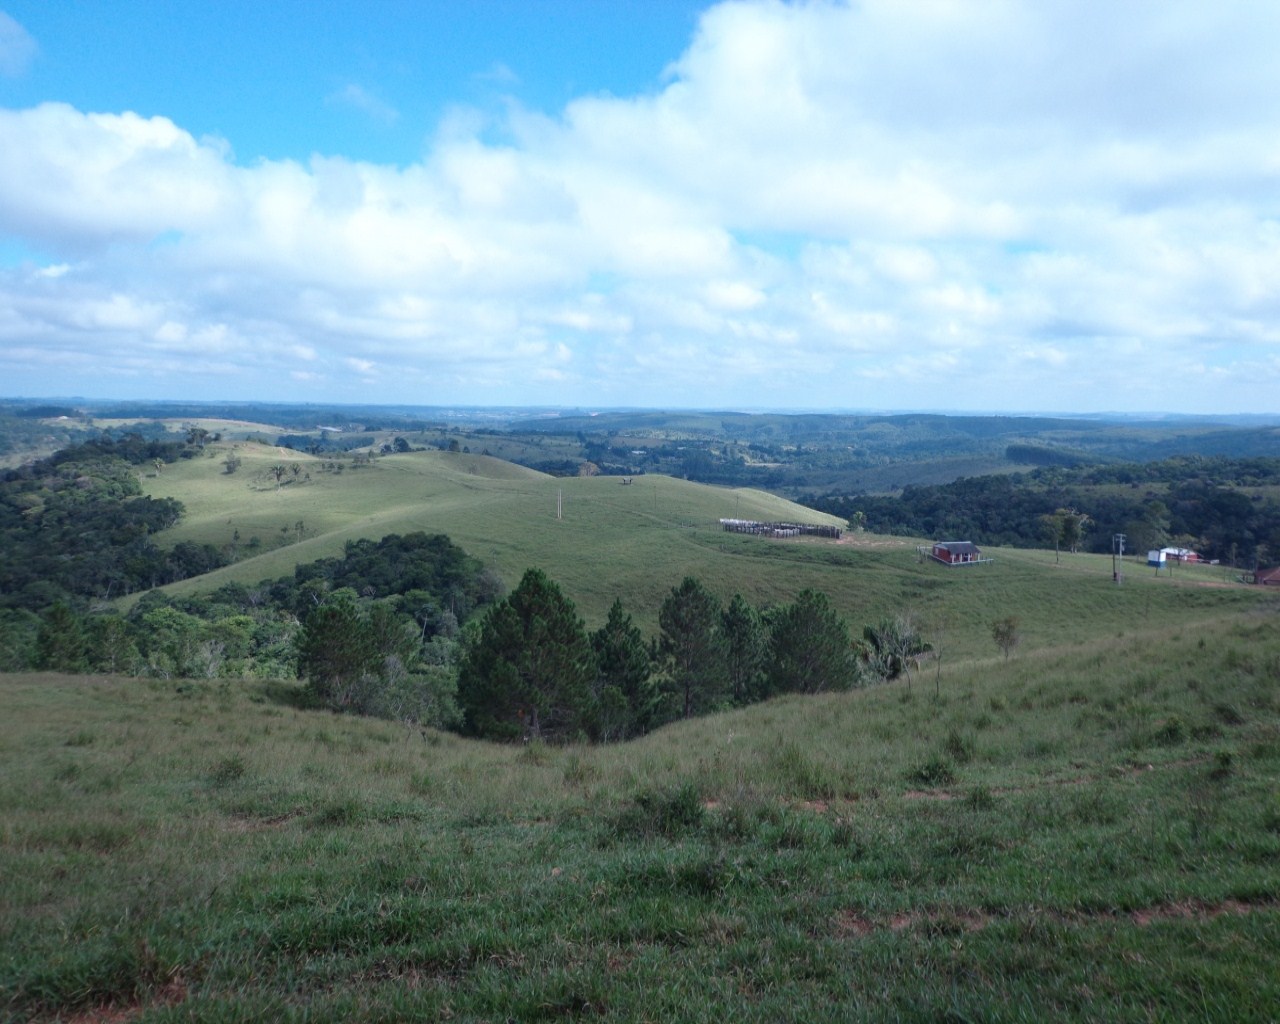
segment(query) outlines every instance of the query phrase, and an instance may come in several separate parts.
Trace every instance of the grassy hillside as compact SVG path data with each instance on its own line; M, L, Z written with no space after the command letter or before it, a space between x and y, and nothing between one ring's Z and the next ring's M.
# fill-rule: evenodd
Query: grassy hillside
M615 478L554 478L489 457L457 453L422 452L378 458L371 465L334 474L320 470L326 460L261 445L245 444L233 449L243 463L233 475L224 472L224 451L211 448L209 457L176 464L142 482L149 494L177 496L187 507L187 517L167 538L226 545L239 533L243 545L256 535L266 548L287 538L290 543L174 589L202 589L228 578L251 583L289 573L296 563L339 553L346 540L419 530L446 533L471 553L496 566L512 584L530 565L547 568L590 616L603 617L615 596L654 614L662 595L688 571L713 575L723 541L717 520L727 516L837 524L841 521L760 491L714 488L659 476L636 478L631 486ZM303 473L278 487L265 470L277 463L299 464ZM763 583L762 589L781 598L788 587ZM302 540L295 542L297 522L303 522Z
M304 709L293 686L30 676L0 678L0 1016L26 1020L609 1020L756 1021L1273 1020L1280 1003L1280 637L1272 612L1206 610L1172 628L1158 621L1069 650L1018 651L1010 660L944 661L940 675L846 695L786 699L669 728L627 746L604 748L497 747Z
M1143 567L1128 565L1124 587L1112 584L1110 557L1066 554L1057 566L1052 552L993 549L994 563L951 570L920 558L909 540L856 535L837 542L808 538L782 542L721 532L720 516L838 522L763 492L710 487L660 476L637 477L630 487L613 478L553 478L484 456L427 452L384 457L365 468L325 473L322 460L258 445L241 445L242 466L234 475L223 472L223 451L168 467L143 483L152 494L180 497L189 513L170 537L226 545L238 530L242 544L259 535L264 545L290 541L210 575L172 586L174 592L202 591L231 578L250 583L291 573L296 563L338 553L348 539L422 530L446 533L467 550L498 568L512 586L528 566L540 566L558 581L591 625L599 625L618 596L646 630L655 631L658 605L686 573L698 576L726 601L737 590L757 605L789 601L805 586L826 592L855 629L884 616L909 613L918 618L945 658L986 656L993 651L988 624L997 617L1018 615L1026 647L1067 646L1138 629L1193 623L1211 611L1248 607L1267 597L1249 588L1227 585L1218 570L1184 571L1158 578ZM302 470L279 488L265 470L286 456ZM563 519L556 519L557 495L563 493Z

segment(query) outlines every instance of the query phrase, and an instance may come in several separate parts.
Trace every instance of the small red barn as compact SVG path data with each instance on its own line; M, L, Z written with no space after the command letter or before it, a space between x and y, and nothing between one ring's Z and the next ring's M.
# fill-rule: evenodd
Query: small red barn
M948 565L976 563L982 560L980 549L970 541L941 541L934 543L931 552L933 559Z

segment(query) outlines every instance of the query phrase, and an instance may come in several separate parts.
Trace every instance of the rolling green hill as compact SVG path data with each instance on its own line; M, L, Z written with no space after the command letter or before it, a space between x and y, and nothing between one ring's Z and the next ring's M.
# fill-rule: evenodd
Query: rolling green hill
M202 589L226 580L253 582L290 573L296 563L338 553L348 539L420 531L444 533L514 581L531 565L548 569L589 615L603 617L615 596L655 615L662 594L688 572L716 579L717 554L728 546L746 554L768 546L758 541L745 547L722 534L717 520L728 517L838 524L842 521L758 490L714 488L661 476L639 477L629 486L617 478L554 478L489 457L457 453L421 452L381 457L363 468L347 468L340 474L322 471L325 459L247 443L233 449L243 463L233 475L224 472L225 451L211 447L209 457L171 466L143 482L149 494L178 497L188 509L183 522L166 536L174 543L186 539L223 545L232 543L237 531L244 546L256 535L269 550L204 577L174 585L176 593ZM281 461L303 467L297 479L290 472L278 488L266 470ZM771 582L764 572L755 589L779 598L790 589L789 581ZM302 539L279 548L271 545L298 537L296 523L303 522ZM749 572L735 572L731 578L749 579Z
M244 443L233 450L243 461L236 473L224 472L225 449L211 447L207 457L173 464L143 482L151 494L178 497L188 514L166 537L229 545L238 531L241 546L259 536L263 552L210 574L167 587L172 593L196 593L230 580L252 583L289 574L295 564L338 553L349 539L415 531L440 532L495 567L512 586L527 567L541 567L557 580L593 628L603 622L610 604L619 597L646 631L655 632L658 606L684 575L696 575L725 601L736 591L757 605L790 601L805 586L824 591L856 630L882 617L911 613L946 657L987 656L993 649L988 625L995 617L1018 615L1026 647L1061 647L1088 642L1099 635L1191 622L1211 611L1251 607L1268 596L1226 581L1221 571L1181 572L1171 579L1130 564L1124 587L1112 583L1110 557L1072 554L1055 566L1053 552L993 548L991 563L951 570L919 558L913 540L848 534L839 542L809 538L779 541L722 532L719 517L840 523L835 519L759 491L711 487L661 476L637 477L629 487L616 478L553 478L484 456L427 452L382 457L363 468L325 473L324 460L265 446ZM278 486L267 470L283 461L301 468ZM560 495L563 518L555 518Z

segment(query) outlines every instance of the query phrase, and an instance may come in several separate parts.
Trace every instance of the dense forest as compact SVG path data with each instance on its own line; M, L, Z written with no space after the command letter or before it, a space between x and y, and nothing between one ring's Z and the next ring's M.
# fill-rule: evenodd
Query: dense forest
M156 590L143 595L124 616L103 601L94 605L58 598L41 608L0 610L0 670L105 671L168 678L256 677L279 678L293 676L301 663L304 675L319 677L325 649L315 643L320 635L332 647L361 652L361 661L347 672L370 691L402 686L408 694L435 668L452 665L456 638L467 618L502 594L502 580L444 536L419 534L348 542L344 555L299 565L291 576L250 587L234 582L209 593L174 599ZM333 704L371 712L385 711L385 693L374 701L367 692L362 698L334 697Z
M906 487L896 496L830 493L803 497L802 504L844 517L854 525L875 532L941 539L967 539L981 544L1033 547L1053 546L1064 510L1077 514L1081 524L1080 548L1100 552L1111 551L1113 534L1125 533L1127 550L1139 551L1171 544L1193 548L1204 557L1247 567L1268 563L1280 550L1280 458L1231 459L1204 457L1178 457L1152 463L1078 467L1047 467L1026 473L963 478L944 485Z
M197 454L199 445L132 434L117 440L108 436L64 449L27 466L0 472L0 608L39 610L60 599L74 604L128 594L206 572L224 563L224 556L212 546L183 542L166 551L155 543L154 535L179 521L183 505L174 499L143 497L137 476L139 465L161 473L165 464Z

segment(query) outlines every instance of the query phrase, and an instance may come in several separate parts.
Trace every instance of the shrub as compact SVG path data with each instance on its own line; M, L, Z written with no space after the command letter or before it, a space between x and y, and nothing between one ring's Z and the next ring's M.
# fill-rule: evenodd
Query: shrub
M615 830L623 837L650 838L656 836L674 838L695 830L701 826L705 813L700 794L694 783L687 781L673 789L663 790L645 790L638 793L633 802L619 813L613 822Z
M1158 726L1154 732L1152 738L1157 745L1166 746L1174 746L1183 742L1187 734L1187 729L1180 717L1176 716L1171 716Z
M955 782L956 776L954 768L951 762L945 758L938 756L925 761L909 771L907 777L908 781L925 786L936 786L947 785Z
M213 766L210 772L210 780L215 785L225 785L238 780L243 777L247 770L244 759L240 755L236 754L222 759Z

